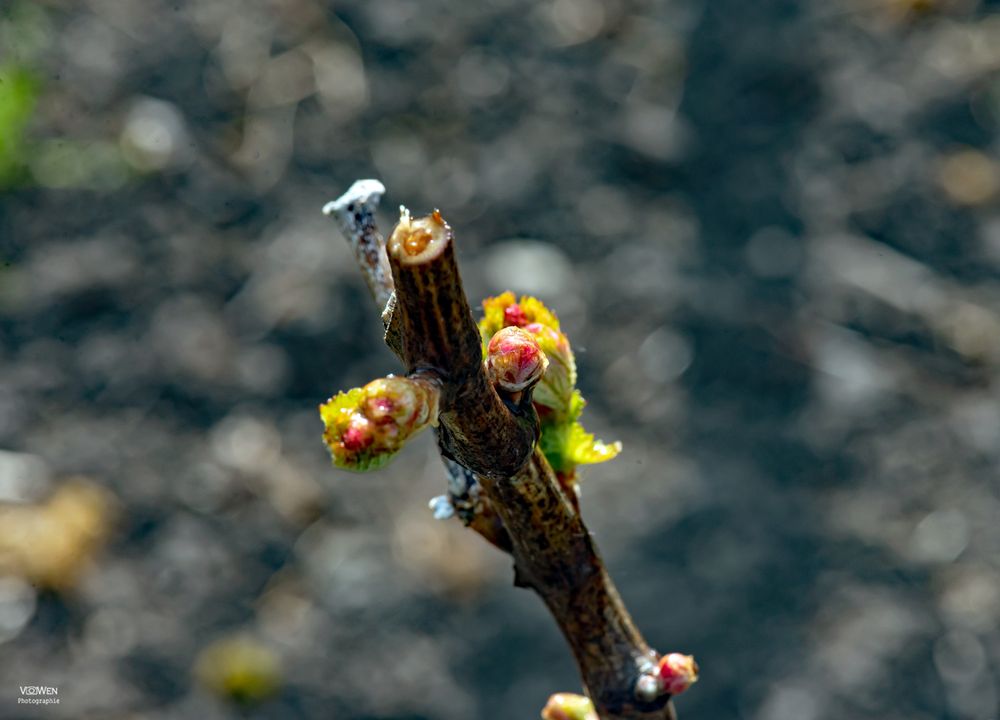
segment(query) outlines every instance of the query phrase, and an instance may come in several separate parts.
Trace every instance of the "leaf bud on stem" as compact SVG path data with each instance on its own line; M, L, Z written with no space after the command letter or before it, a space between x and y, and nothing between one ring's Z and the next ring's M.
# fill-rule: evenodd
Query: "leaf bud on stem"
M414 435L427 426L436 423L439 391L436 384L424 378L417 377L407 378L390 376L372 381L363 387L340 393L320 406L320 414L325 426L324 438L336 466L346 469L364 471L381 467Z
M548 366L548 360L532 334L515 326L509 326L500 330L493 335L487 347L486 368L487 375L492 383L500 389L512 395L512 400L518 401L522 392L535 384L540 380Z
M679 653L671 653L662 657L659 662L659 672L664 691L672 695L676 695L682 693L697 681L699 669L693 656Z

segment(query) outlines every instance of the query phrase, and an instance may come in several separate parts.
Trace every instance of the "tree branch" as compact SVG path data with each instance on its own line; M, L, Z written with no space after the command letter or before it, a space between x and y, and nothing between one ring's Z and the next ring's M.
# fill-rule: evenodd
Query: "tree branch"
M602 720L673 720L675 715L667 687L683 689L684 684L664 685L664 660L647 645L628 614L579 513L537 445L539 423L531 401L531 387L515 393L499 392L484 372L481 339L464 293L454 253L452 232L437 211L427 217L413 220L405 209L387 247L392 276L388 283L378 278L379 254L369 250L355 253L372 290L374 298L388 298L383 318L387 342L412 374L434 379L440 389L439 446L451 475L449 490L456 510L469 526L514 557L517 585L532 588L545 602L571 647L593 706ZM378 239L372 222L369 228L349 210L358 182L348 194L326 207L339 219L351 242L359 234Z
M582 679L600 717L627 720L675 718L673 709L666 694L657 695L644 701L637 693L641 678L656 675L658 656L645 642L621 600L582 518L575 510L541 451L536 448L528 464L513 477L494 481L483 479L483 488L511 537L519 584L532 588L545 602L573 650Z
M401 324L401 313L395 311L396 299L391 271L382 269L383 262L388 269L388 260L383 239L377 228L374 214L385 191L383 184L376 180L358 180L342 196L324 205L323 212L336 220L351 247L374 300L382 312L381 318L385 329L384 341L404 365L408 365L403 349L403 336ZM442 459L449 474L449 493L446 497L432 499L436 517L440 512L456 514L465 525L506 553L512 548L509 536L481 490L481 486L476 474L442 453Z

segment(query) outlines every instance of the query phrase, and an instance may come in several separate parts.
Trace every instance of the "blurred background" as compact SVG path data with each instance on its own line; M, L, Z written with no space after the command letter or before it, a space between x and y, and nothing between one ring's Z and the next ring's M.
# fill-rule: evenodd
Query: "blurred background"
M0 718L340 718L374 720L534 719L550 693L580 689L570 653L537 598L512 586L510 562L456 522L434 522L426 504L446 483L429 435L381 473L355 476L330 467L316 406L333 393L398 369L346 244L319 209L361 176L386 183L384 231L402 202L420 214L438 206L453 226L471 301L505 289L537 294L556 309L577 352L588 429L625 445L622 457L585 472L583 510L643 634L660 650L695 653L703 680L677 702L681 718L768 720L998 718L1000 682L1000 3L970 0L488 0L1 0L0 26ZM61 704L39 708L16 704L20 684L57 686Z

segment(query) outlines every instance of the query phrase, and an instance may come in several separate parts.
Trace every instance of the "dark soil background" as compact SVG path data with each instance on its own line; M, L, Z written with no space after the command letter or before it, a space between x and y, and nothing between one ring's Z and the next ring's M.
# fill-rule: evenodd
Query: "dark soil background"
M331 394L397 369L346 245L319 209L360 176L385 181L384 229L402 202L419 214L437 206L454 227L471 299L507 289L538 294L556 309L577 351L588 428L625 446L620 458L585 473L583 509L638 625L659 650L693 652L703 680L676 703L682 720L997 719L1000 687L1000 23L996 2L913 0L581 0L460 2L441 0L1 0L0 67L37 78L37 102L21 135L8 131L9 170L0 201L0 497L26 513L80 475L114 495L105 548L55 591L0 553L0 718L297 718L507 720L536 718L550 692L580 689L570 654L536 597L512 587L509 562L455 522L434 522L426 504L446 483L429 436L380 473L359 477L330 467L315 406ZM280 683L272 698L240 706L212 689L202 652L236 636ZM16 702L21 684L57 685L61 704L34 709Z

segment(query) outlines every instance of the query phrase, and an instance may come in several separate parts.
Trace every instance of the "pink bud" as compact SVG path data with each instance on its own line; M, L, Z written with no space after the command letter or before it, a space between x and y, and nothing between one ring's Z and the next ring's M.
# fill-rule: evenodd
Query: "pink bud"
M553 350L560 355L570 354L569 343L565 335L560 331L540 323L536 322L525 325L524 329L541 340L550 343Z
M388 377L372 381L364 387L366 398L364 406L364 414L376 424L383 425L391 423L406 426L423 421L422 415L428 410L419 388L406 378Z
M519 392L536 383L543 375L548 365L548 361L532 334L518 327L510 326L499 330L490 340L487 349L486 369L491 381L507 392Z
M523 309L518 303L509 306L504 309L504 322L505 326L510 326L523 327L529 324L528 318Z
M364 416L355 415L351 419L347 427L342 436L341 442L345 450L352 453L359 452L370 446L374 441L374 436L372 432L371 423Z
M677 653L671 653L660 658L659 665L660 677L663 683L665 691L673 696L682 693L698 680L698 666L693 657L694 656Z
M392 421L392 415L395 405L389 398L379 397L374 398L369 398L366 403L367 407L365 414L375 422L379 423Z

